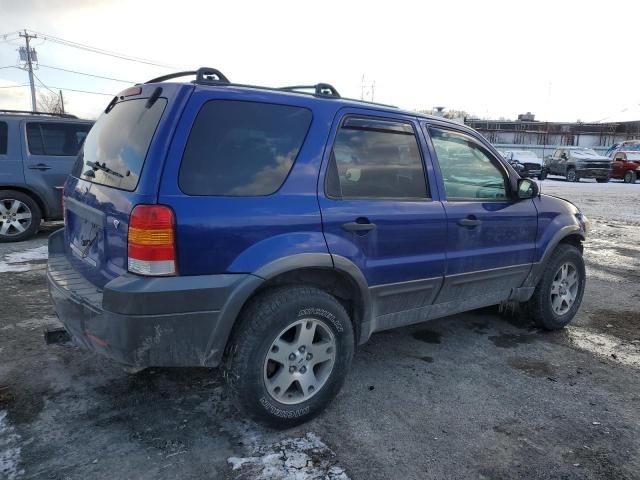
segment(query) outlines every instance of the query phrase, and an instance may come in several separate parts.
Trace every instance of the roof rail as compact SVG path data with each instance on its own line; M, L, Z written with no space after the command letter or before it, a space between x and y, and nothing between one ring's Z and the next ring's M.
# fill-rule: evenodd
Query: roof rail
M40 112L32 111L20 110L0 109L0 114L13 114L36 115L42 115L55 116L63 118L79 118L76 116L71 114L61 113Z
M338 98L342 98L336 88L331 85L327 83L319 83L314 85L304 85L281 87L280 90L291 91L310 90L314 90L314 95Z
M229 84L230 82L224 74L217 69L213 68L203 67L195 71L184 71L166 75L154 78L144 83L157 83L176 78L195 75L196 77L195 83L200 84Z

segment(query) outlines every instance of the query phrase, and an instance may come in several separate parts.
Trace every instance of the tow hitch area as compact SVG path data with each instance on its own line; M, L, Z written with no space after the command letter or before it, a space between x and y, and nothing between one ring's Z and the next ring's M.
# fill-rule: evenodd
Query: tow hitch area
M54 329L49 329L44 331L44 338L47 345L55 344L59 344L71 342L71 337L67 331L63 328L56 328Z

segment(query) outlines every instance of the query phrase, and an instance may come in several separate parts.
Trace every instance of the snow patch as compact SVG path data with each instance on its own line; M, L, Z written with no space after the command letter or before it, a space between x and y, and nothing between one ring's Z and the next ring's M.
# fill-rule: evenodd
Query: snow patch
M8 423L6 411L0 409L0 477L9 480L15 480L24 474L24 470L19 468L21 449L17 444L22 439L15 431L15 429Z
M640 349L638 345L626 342L606 334L591 331L587 329L579 327L567 326L566 330L572 343L580 349L588 351L602 357L606 357L612 360L631 367L640 368Z
M22 251L14 252L4 255L4 260L0 261L0 273L9 272L23 272L31 270L38 267L39 265L27 262L47 260L48 256L48 246L42 246L40 247L34 248Z
M333 480L350 480L345 471L337 465L335 453L324 444L318 436L310 432L303 437L286 439L267 445L255 446L249 457L229 457L228 462L235 471L240 470L242 475L247 475L258 480L310 480L314 479Z

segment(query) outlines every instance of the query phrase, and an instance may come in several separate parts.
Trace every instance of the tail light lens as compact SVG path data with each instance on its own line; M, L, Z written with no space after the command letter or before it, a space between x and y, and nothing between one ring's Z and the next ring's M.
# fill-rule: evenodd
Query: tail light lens
M160 276L173 275L177 274L175 235L175 219L172 209L163 205L137 205L133 210L130 216L128 234L128 270L133 273L149 276Z

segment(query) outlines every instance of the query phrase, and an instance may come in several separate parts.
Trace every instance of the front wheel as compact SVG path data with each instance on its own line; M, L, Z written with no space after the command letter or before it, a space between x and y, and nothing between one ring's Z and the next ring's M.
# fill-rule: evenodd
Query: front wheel
M225 364L225 377L237 404L248 414L255 419L277 428L286 428L308 421L325 409L343 385L354 351L354 336L352 324L345 309L334 297L316 288L290 286L267 291L255 297L242 313L228 346Z
M539 180L542 181L546 179L547 177L547 172L545 171L543 171L538 177Z
M561 244L554 251L532 296L528 303L533 320L539 327L549 330L553 330L562 328L571 322L579 308L583 297L586 280L584 260L579 250L574 246L566 244Z
M576 169L571 168L567 170L566 175L566 180L569 182L575 182L579 181L579 178L575 170Z

